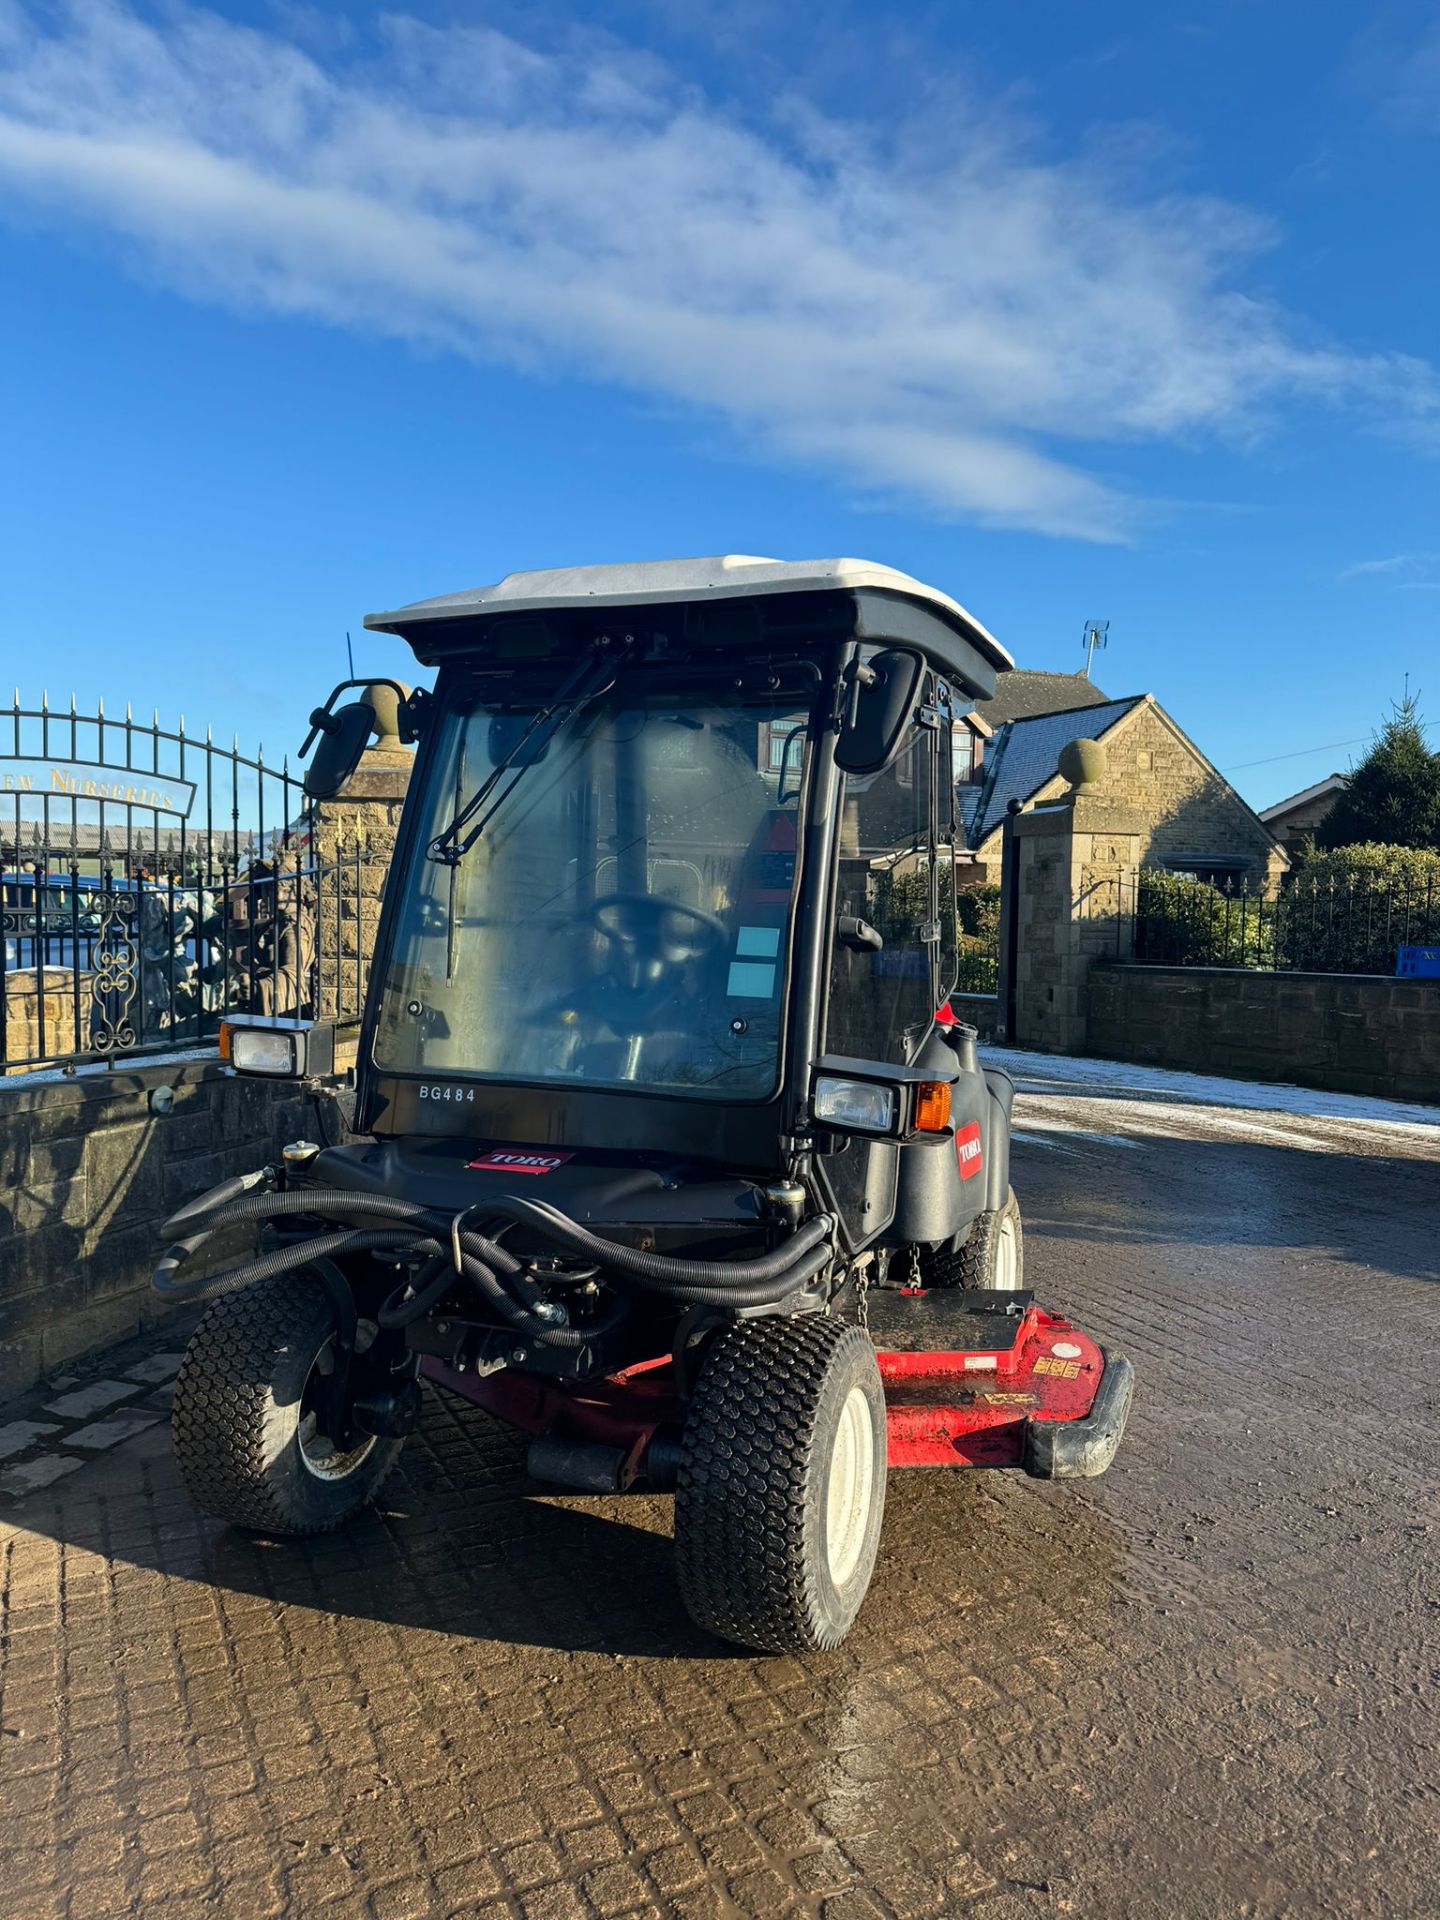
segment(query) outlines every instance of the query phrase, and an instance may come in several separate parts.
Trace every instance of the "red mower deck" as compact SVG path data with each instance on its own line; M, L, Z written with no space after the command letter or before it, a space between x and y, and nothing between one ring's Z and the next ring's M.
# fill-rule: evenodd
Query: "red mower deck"
M1037 1477L1092 1477L1105 1471L1118 1448L1134 1387L1130 1362L1107 1352L1065 1318L1036 1306L1030 1293L966 1292L934 1289L871 1294L869 1319L887 1399L890 1467L953 1465L1020 1468Z
M872 1292L867 1314L886 1394L889 1467L954 1466L1018 1468L1044 1478L1094 1477L1110 1466L1122 1436L1134 1385L1130 1362L1105 1350L1061 1316L1036 1307L1030 1294L932 1289ZM580 1386L506 1370L477 1378L428 1359L422 1370L429 1377L550 1447L565 1448L572 1471L588 1457L594 1490L623 1490L643 1479L654 1485L673 1484L674 1441L684 1414L668 1356Z

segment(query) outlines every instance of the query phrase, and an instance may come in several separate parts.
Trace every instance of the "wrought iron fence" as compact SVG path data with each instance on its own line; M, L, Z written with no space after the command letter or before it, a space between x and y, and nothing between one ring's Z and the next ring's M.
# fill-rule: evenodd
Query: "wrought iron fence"
M1400 949L1440 941L1440 886L1433 877L1307 878L1302 873L1274 892L1261 891L1244 882L1217 884L1166 871L1139 869L1117 875L1085 876L1081 910L1091 922L1112 923L1116 953L1142 964L1259 970L1395 975Z
M989 996L998 992L998 954L1001 890L999 885L986 885L962 887L957 896L957 940L958 958L956 991Z
M278 767L185 731L123 718L21 706L18 695L8 713L0 709L0 1073L206 1045L215 1038L223 1013L243 1011L351 1018L363 1000L365 938L385 866L362 840L325 837L286 761Z

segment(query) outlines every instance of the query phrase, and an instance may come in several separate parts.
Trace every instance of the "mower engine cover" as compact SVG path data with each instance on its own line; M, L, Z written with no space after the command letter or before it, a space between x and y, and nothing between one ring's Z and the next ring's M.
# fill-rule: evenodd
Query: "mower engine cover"
M307 1185L398 1197L447 1214L465 1213L482 1220L496 1200L511 1196L544 1201L573 1220L620 1243L660 1252L681 1250L696 1257L743 1258L766 1251L777 1230L760 1188L746 1179L715 1179L713 1169L655 1155L653 1165L638 1166L632 1156L500 1142L459 1144L451 1140L384 1140L324 1149L309 1167ZM511 1240L523 1247L523 1233Z

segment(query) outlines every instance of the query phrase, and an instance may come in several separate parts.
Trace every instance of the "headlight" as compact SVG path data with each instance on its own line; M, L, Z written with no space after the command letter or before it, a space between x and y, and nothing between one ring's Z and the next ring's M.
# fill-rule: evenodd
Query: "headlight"
M282 1076L292 1076L297 1072L296 1047L297 1034L236 1027L230 1032L230 1061L236 1072Z
M334 1028L328 1023L299 1023L276 1016L240 1016L220 1022L219 1053L237 1074L293 1078L325 1078L334 1072Z
M815 1120L840 1127L879 1133L893 1132L898 1100L894 1089L873 1083L830 1076L820 1076L815 1083L813 1106Z

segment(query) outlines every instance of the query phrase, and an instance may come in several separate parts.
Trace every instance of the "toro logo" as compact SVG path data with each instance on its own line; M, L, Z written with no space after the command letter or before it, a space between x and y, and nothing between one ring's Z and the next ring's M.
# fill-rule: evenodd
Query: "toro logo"
M956 1132L955 1141L961 1180L968 1180L981 1172L983 1163L980 1123L972 1122Z
M500 1171L528 1175L547 1174L574 1157L570 1152L551 1153L508 1149L495 1149L480 1158L467 1163L469 1170Z

